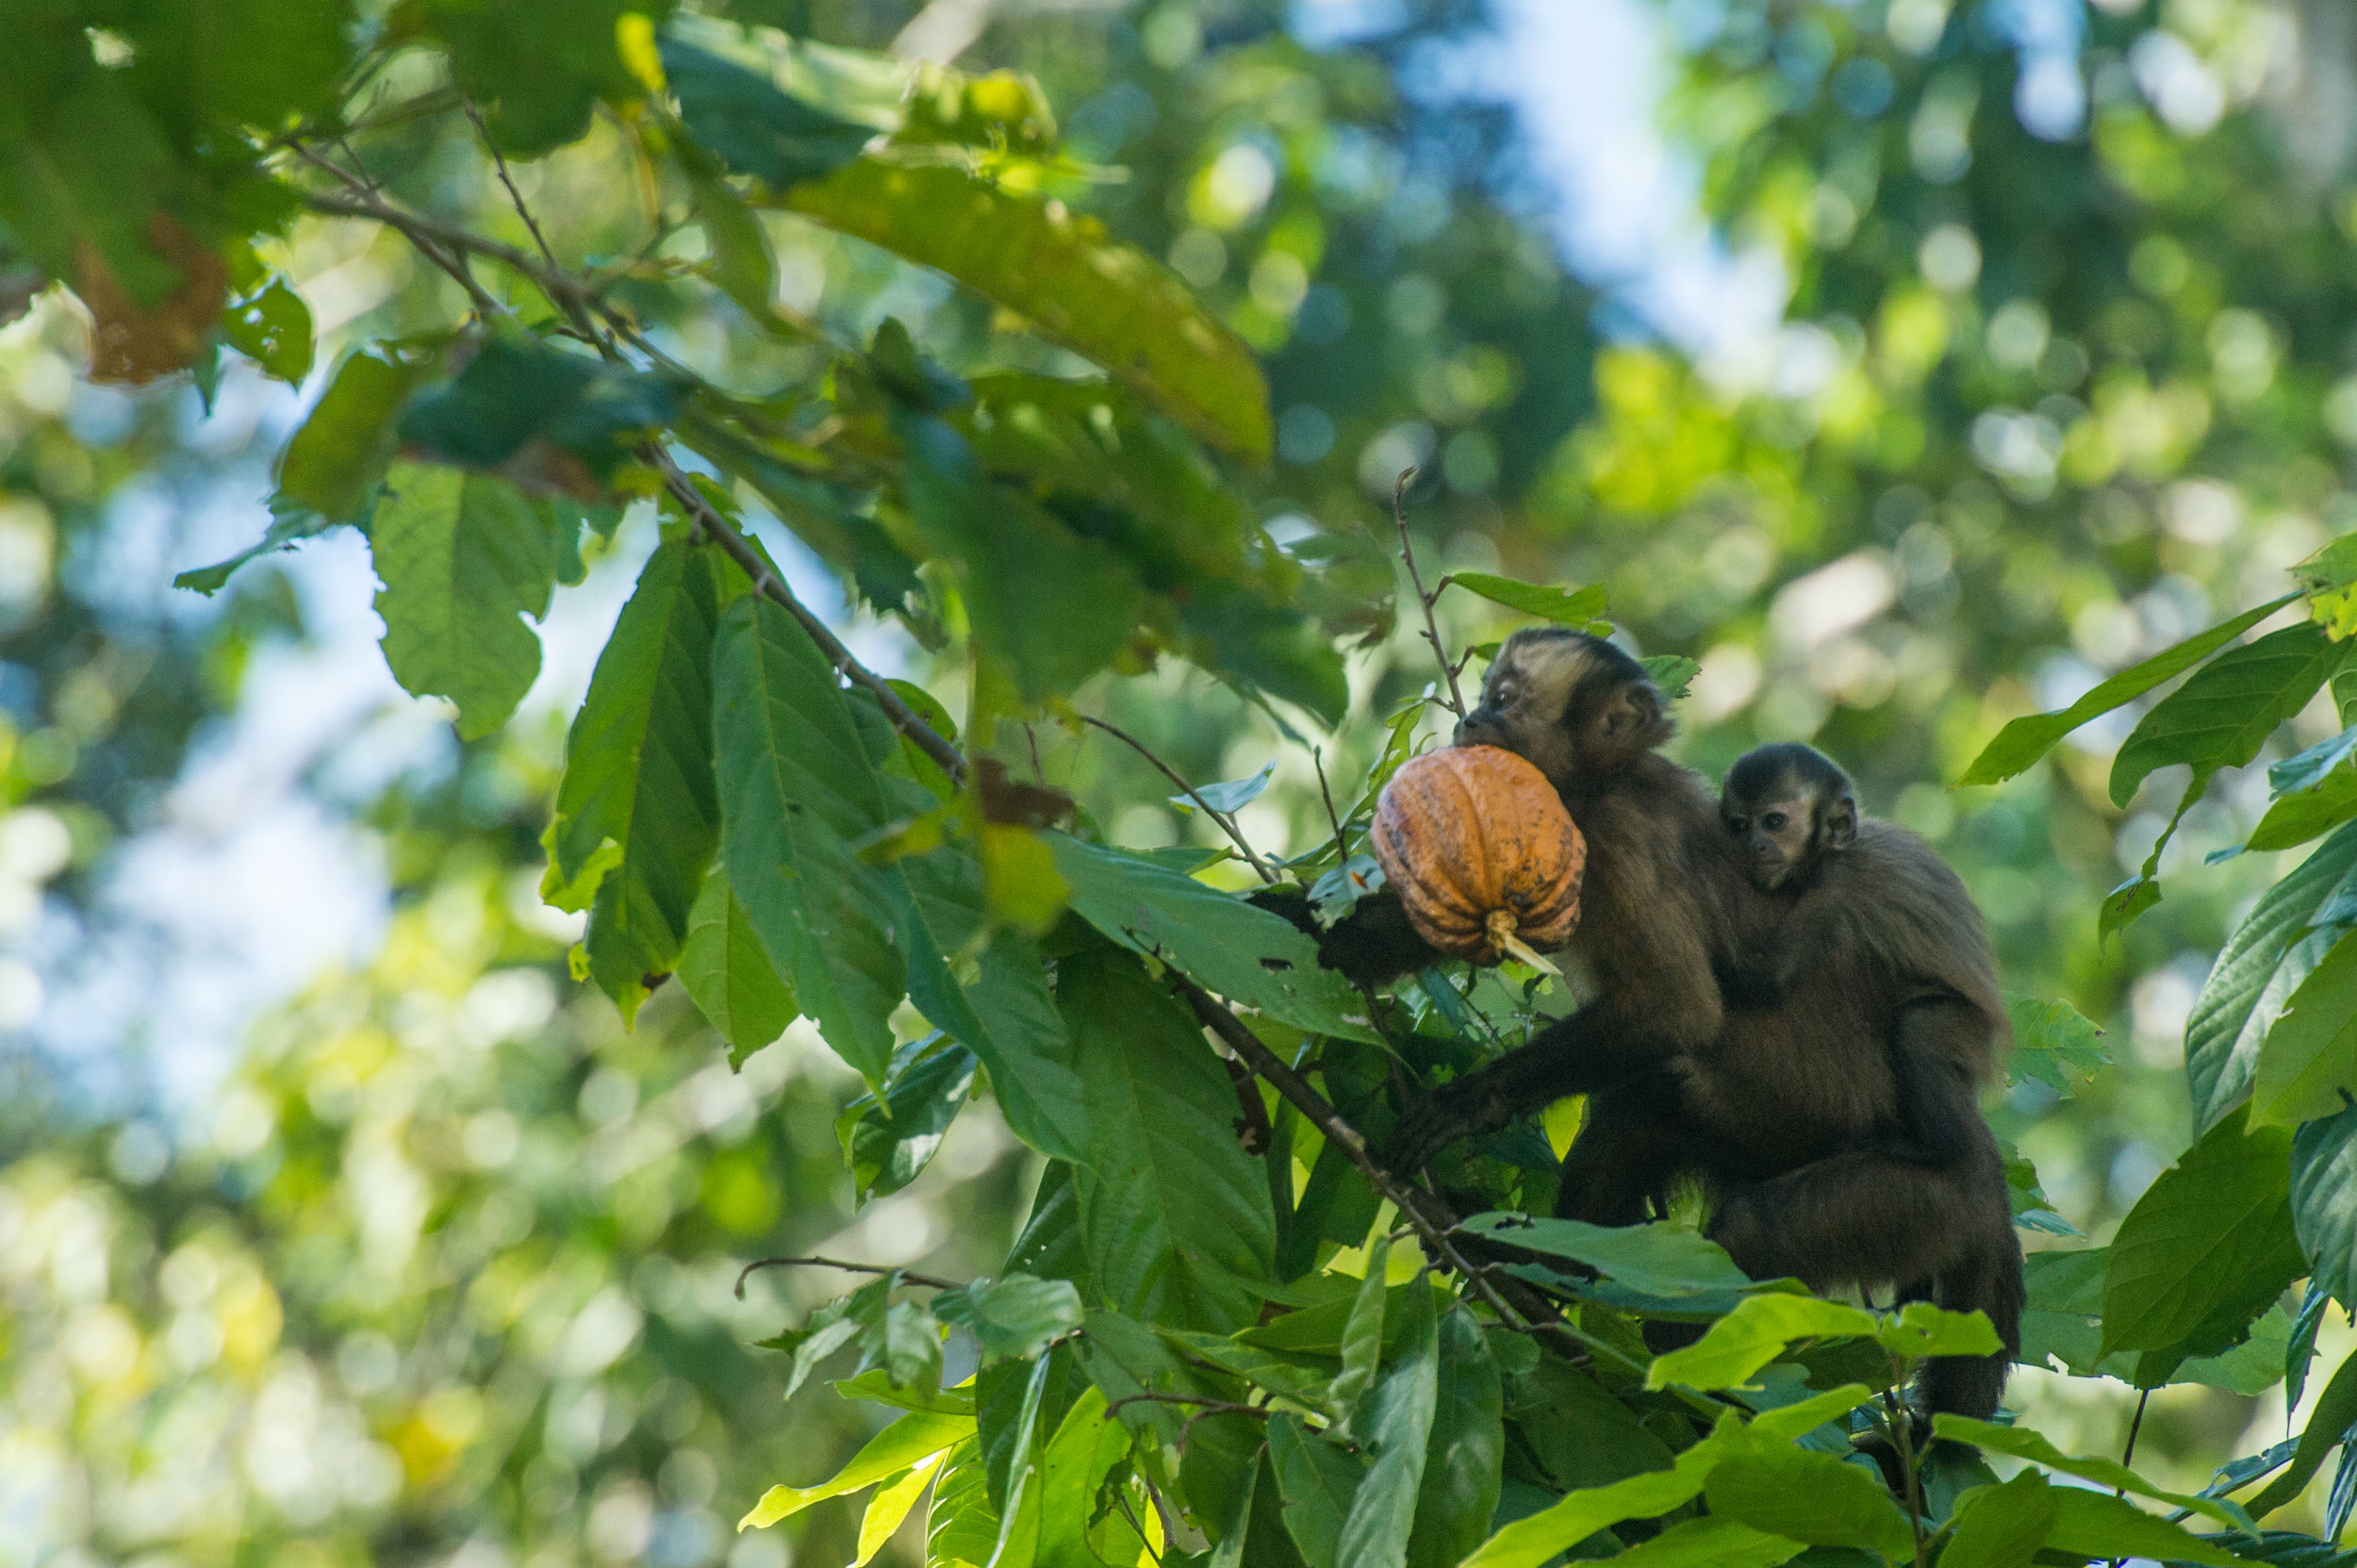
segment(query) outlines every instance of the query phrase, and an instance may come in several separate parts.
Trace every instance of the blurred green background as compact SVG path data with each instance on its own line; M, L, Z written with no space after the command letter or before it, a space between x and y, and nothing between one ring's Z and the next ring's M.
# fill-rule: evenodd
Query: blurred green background
M1036 75L1073 155L1060 197L1170 261L1263 355L1278 416L1279 461L1246 485L1280 543L1323 530L1347 541L1319 609L1355 624L1354 716L1327 760L1362 767L1391 710L1431 678L1424 647L1393 620L1392 476L1423 464L1409 516L1428 564L1604 586L1637 646L1701 660L1678 753L1712 772L1757 739L1811 738L1854 770L1867 805L1935 838L1987 912L2014 992L2068 999L2105 1025L2115 1064L2068 1099L2031 1082L1990 1110L2070 1221L2099 1239L2185 1143L2182 1025L2222 934L2284 857L2204 864L2265 806L2264 768L2221 781L2166 853L2161 907L2099 946L2096 904L2144 858L2180 785L2167 768L2122 813L2105 799L2108 721L2001 790L1945 788L1993 729L2286 587L2285 569L2357 521L2357 23L2341 0L717 0L704 8L824 41ZM732 1294L743 1261L806 1250L963 1276L997 1266L1035 1174L989 1115L967 1115L915 1185L856 1210L832 1123L857 1083L801 1025L737 1073L674 986L629 1032L567 972L569 918L539 905L540 834L571 703L651 530L631 526L551 626L544 677L509 732L466 747L383 672L360 541L345 536L256 566L213 602L165 586L258 533L271 458L303 404L243 367L133 394L81 382L84 323L51 295L0 333L0 1563L842 1563L855 1545L851 1503L738 1539L732 1523L767 1483L818 1477L858 1444L865 1417L816 1384L783 1407L777 1359L747 1347L847 1281L774 1270ZM1327 832L1308 751L1223 688L1174 666L1084 696L1196 781L1280 769L1242 820L1262 849L1304 849ZM864 336L893 314L950 366L1042 355L939 279L774 213L783 304ZM282 247L323 338L448 318L454 286L370 227L305 218ZM2285 1432L2282 1398L2182 1386L2156 1395L2137 1448L2151 1474L2184 1484ZM1055 728L1037 735L1044 767L1128 844L1211 840L1133 755ZM517 173L572 252L627 226L638 198L608 135ZM2064 1449L2118 1451L2134 1399L2120 1384L2021 1373L2010 1398ZM717 311L662 322L666 350L729 382L773 385L801 354ZM397 172L523 239L457 128L419 126ZM817 564L768 536L868 661L956 685L899 635L851 618ZM1492 607L1454 595L1442 614L1460 645L1497 635ZM2339 729L2321 698L2296 743Z

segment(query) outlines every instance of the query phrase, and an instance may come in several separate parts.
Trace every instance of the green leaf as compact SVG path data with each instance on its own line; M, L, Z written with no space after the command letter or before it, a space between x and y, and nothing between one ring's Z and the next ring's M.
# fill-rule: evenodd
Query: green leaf
M2328 1456L2357 1422L2357 1354L2342 1362L2318 1399L2288 1467L2259 1493L2250 1498L2246 1506L2250 1518L2260 1518L2298 1498Z
M707 552L674 539L651 554L596 665L585 698L568 734L566 768L557 790L551 864L561 881L574 882L603 844L620 850L619 869L601 886L587 942L593 977L631 1015L643 993L642 976L668 973L679 963L695 912L702 908L712 934L698 963L703 978L717 972L724 989L729 972L730 901L725 886L705 876L718 840L719 815L712 758L713 648L720 595ZM705 1011L740 1054L775 1040L793 1012L759 1039L736 1039L723 1021L735 1017L723 989ZM766 1025L777 1012L773 980L769 1006L744 1019L748 1025ZM701 1006L710 985L692 986Z
M1155 1323L1229 1332L1255 1320L1260 1303L1243 1281L1266 1281L1271 1276L1275 1231L1267 1186L1256 1163L1240 1149L1230 1124L1236 1112L1233 1089L1193 1018L1127 954L1095 946L1058 960L1056 1001L1072 1041L1087 1112L1076 1132L1086 1140L1089 1166L1076 1174L1084 1243L1094 1287L1115 1308Z
M487 7L473 0L416 0L415 13L426 30L445 43L458 88L484 109L492 144L510 157L536 157L585 134L595 101L602 94L619 104L644 97L645 89L628 73L617 47L617 24L625 12L640 12L658 24L671 8L668 0L504 0Z
M2055 1512L2045 1542L2049 1549L2090 1558L2144 1559L2200 1564L2207 1568L2235 1568L2241 1560L2231 1551L2199 1539L2178 1526L2143 1510L2118 1497L2077 1488L2053 1488L2049 1494Z
M1353 1498L1337 1543L1337 1561L1354 1568L1404 1568L1424 1476L1438 1392L1438 1330L1431 1289L1412 1284L1404 1295L1403 1329L1394 1360L1369 1394L1355 1428L1361 1442L1373 1450L1373 1461Z
M728 883L724 867L715 865L708 872L688 917L686 937L678 961L678 977L697 1006L729 1048L731 1065L739 1069L752 1053L777 1040L799 1013L792 988L772 964L749 916Z
M2299 596L2287 594L2212 628L2101 683L2067 709L2009 721L1957 780L1957 786L1995 784L2024 771L2066 734L2099 717L2123 705L2187 669Z
M2332 946L2300 981L2261 1044L2249 1109L2249 1124L2253 1127L2289 1127L2339 1113L2349 1101L2349 1091L2357 1088L2357 944L2345 936Z
M948 1127L971 1093L978 1063L973 1053L937 1034L903 1047L897 1054L882 1099L872 1091L851 1100L835 1123L861 1200L888 1195L908 1185L929 1164ZM948 1321L939 1298L934 1309Z
M1890 1354L1909 1358L1993 1355L2004 1348L1986 1314L1976 1312L1959 1312L1940 1309L1923 1301L1908 1302L1895 1313L1883 1317L1875 1334L1876 1342Z
M2108 1053L2101 1042L2104 1032L2066 1000L2049 1000L2007 993L2005 1000L2015 1037L2008 1068L2013 1082L2036 1079L2066 1098L2109 1062Z
M898 166L864 157L817 182L797 186L778 198L788 208L941 272L1027 320L1042 336L1092 360L1146 394L1197 435L1248 458L1264 459L1272 448L1266 386L1249 347L1200 306L1184 284L1142 252L1113 239L1097 221L1006 192L950 166Z
M2053 1525L2056 1511L2050 1485L2042 1474L2027 1469L2003 1485L1973 1488L1957 1500L1954 1530L1938 1560L1943 1568L2028 1568Z
M2344 1302L2357 1299L2357 1111L2346 1110L2299 1129L2293 1142L2290 1186L2295 1230L2313 1270L2311 1293L2321 1290Z
M876 133L871 127L844 121L780 90L769 78L670 35L659 43L665 79L679 102L682 122L695 142L738 172L753 174L774 191L826 174L855 158Z
M1632 1568L1773 1568L1798 1555L1804 1548L1801 1543L1766 1533L1736 1520L1712 1517L1689 1519L1607 1560Z
M2357 869L2357 824L2341 829L2266 892L2229 938L2194 1005L2186 1028L2186 1063L2197 1132L2206 1132L2241 1103L2252 1083L2262 1043L2298 984L2332 946L2339 933L2308 930L2335 892Z
M394 466L370 532L374 567L384 585L374 604L385 624L384 653L396 680L412 694L448 697L458 706L457 731L463 739L479 738L503 726L539 672L540 639L521 618L545 616L554 586L558 536L553 507L528 499L504 480L438 466L405 462Z
M660 375L621 371L583 355L559 351L525 334L504 329L486 336L456 377L414 395L398 422L403 442L464 468L499 469L516 459L539 459L574 481L583 473L602 483L622 463L635 460L637 442L677 420L681 410L678 390Z
M816 1503L858 1490L893 1476L917 1462L950 1448L975 1434L973 1416L915 1411L898 1419L870 1440L832 1478L803 1489L783 1484L771 1487L739 1523L739 1529L770 1526L799 1512Z
M982 1568L1029 1568L1043 1526L1042 1498L1043 1480L1039 1436L1042 1405L1052 1361L1045 1357L1031 1365L1013 1435L1013 1446L997 1538Z
M2190 764L2197 787L2217 770L2249 764L2277 728L2299 711L2348 656L2348 647L2332 642L2315 623L2303 621L2221 654L2145 715L2116 754L2108 789L2114 804L2126 807L2145 777L2159 767Z
M987 1562L997 1547L1000 1520L988 1496L986 1466L977 1441L956 1446L944 1461L929 1513L926 1561L930 1564L964 1563L971 1567Z
M741 308L755 324L766 330L778 329L776 262L766 234L750 206L717 174L694 167L687 170L698 219L704 232L710 255L709 274L716 286Z
M1115 1468L1129 1456L1130 1439L1125 1428L1108 1415L1105 1395L1092 1386L1080 1393L1048 1442L1043 1461L1041 1536L1036 1560L1039 1568L1101 1568L1106 1560L1098 1555L1088 1541L1092 1518L1104 1507L1099 1496ZM1124 1543L1134 1542L1127 1556L1115 1556L1112 1561L1134 1563L1144 1555L1144 1541L1124 1527ZM1117 1508L1105 1510L1114 1522L1122 1519Z
M1282 1516L1288 1531L1310 1568L1352 1568L1338 1555L1343 1529L1367 1474L1359 1461L1343 1450L1309 1431L1295 1415L1278 1412L1268 1420L1271 1458L1283 1502Z
M337 84L347 69L346 34L353 19L351 0L324 0L289 8L265 0L183 0L182 4L135 10L124 32L136 50L129 71L153 95L187 108L202 124L225 130L244 126L276 132L290 114L330 112L338 103Z
M892 940L897 910L874 873L857 861L850 846L887 819L871 761L829 663L786 610L750 594L735 601L721 618L716 644L716 737L722 817L722 853L730 882L774 964L791 977L798 1000L831 1047L873 1084L881 1081L895 1047L888 1018L906 990L905 961Z
M1497 1213L1475 1215L1461 1224L1467 1232L1582 1264L1628 1288L1651 1296L1676 1297L1747 1288L1753 1283L1718 1246L1697 1232L1666 1221L1622 1227L1603 1227L1577 1221Z
M223 337L229 345L256 363L269 376L298 387L311 369L314 348L311 318L302 297L280 277L273 275L264 289L230 303L223 313Z
M1450 575L1450 581L1484 599L1520 612L1558 623L1584 627L1604 614L1607 603L1607 590L1600 586L1573 589L1535 585L1493 574L1479 572L1457 572Z
M1479 1544L1497 1509L1505 1445L1501 1372L1479 1328L1468 1311L1457 1306L1441 1314L1439 1326L1438 1379L1428 1447L1406 1560L1410 1568L1452 1568Z
M1679 1453L1670 1469L1644 1473L1601 1487L1574 1491L1541 1510L1503 1527L1465 1561L1462 1568L1540 1568L1553 1558L1602 1530L1634 1518L1656 1518L1702 1494L1711 1470L1728 1452L1727 1446L1708 1439ZM1731 1411L1722 1417L1713 1439L1739 1425ZM1790 1543L1796 1553L1801 1543Z
M2326 775L2315 787L2283 795L2272 802L2249 837L2246 848L2258 852L2290 849L2324 834L2357 816L2357 767L2341 767Z
M412 390L432 372L428 363L388 360L365 351L347 357L287 449L278 469L279 495L337 523L360 521L366 502L383 479L398 450L396 418Z
M1656 1358L1647 1371L1646 1387L1656 1390L1679 1383L1705 1392L1741 1386L1796 1340L1839 1337L1874 1337L1881 1322L1875 1313L1862 1309L1806 1296L1764 1295L1747 1296L1692 1345Z
M1243 1555L1249 1537L1249 1528L1261 1466L1257 1461L1245 1469L1243 1482L1222 1525L1211 1560L1210 1568L1243 1568Z
M1332 1378L1328 1395L1332 1408L1347 1419L1374 1378L1383 1347L1390 1239L1388 1235L1378 1238L1366 1253L1365 1272L1355 1294L1341 1341L1341 1368Z
M900 1527L933 1479L945 1458L938 1454L921 1461L878 1489L862 1516L856 1558L850 1568L864 1568Z
M942 1322L973 1333L984 1357L1030 1358L1041 1354L1051 1341L1080 1329L1083 1317L1080 1294L1070 1282L1016 1274L997 1280L981 1277L961 1290L941 1293L931 1306Z
M900 408L891 421L907 455L901 481L911 515L928 548L963 565L961 583L977 636L986 649L1012 661L1025 697L1039 698L1067 692L1104 668L1134 635L1143 613L1144 591L1132 568L1104 543L1078 536L1029 498L989 483L962 435L940 420Z
M1135 855L1054 833L1047 834L1076 912L1111 940L1170 964L1213 992L1306 1031L1372 1043L1363 1000L1342 974L1318 966L1315 943L1281 917Z
M1640 663L1665 701L1675 701L1686 697L1693 680L1701 670L1699 661L1681 655L1657 655L1640 659Z
M1760 1446L1756 1451L1731 1454L1710 1472L1704 1494L1711 1513L1737 1521L1772 1535L1813 1545L1864 1547L1897 1561L1912 1553L1913 1532L1875 1470L1799 1447Z
M1193 795L1182 794L1169 797L1169 802L1185 813L1193 813L1199 801L1212 810L1224 813L1231 813L1260 797L1275 775L1276 764L1273 759L1248 778L1197 786Z
M2267 772L2271 791L2280 796L2315 788L2342 763L2357 752L2357 725L2353 725L2335 735L2269 767Z
M2233 1529L2250 1529L2251 1515L2230 1500L2183 1494L2162 1489L2116 1461L2102 1457L2067 1456L2040 1434L2023 1427L2003 1426L1942 1412L1934 1417L1934 1435L2041 1464L2051 1469L2117 1490L2128 1492L2203 1514Z
M2220 1123L2147 1189L2121 1224L2110 1247L2102 1299L2103 1350L2169 1348L2193 1336L2217 1337L2217 1329L2238 1330L2259 1315L2305 1267L2293 1230L2287 1171L2291 1136L2278 1128L2245 1131L2241 1116ZM2225 1345L2194 1342L2190 1353L2210 1354Z

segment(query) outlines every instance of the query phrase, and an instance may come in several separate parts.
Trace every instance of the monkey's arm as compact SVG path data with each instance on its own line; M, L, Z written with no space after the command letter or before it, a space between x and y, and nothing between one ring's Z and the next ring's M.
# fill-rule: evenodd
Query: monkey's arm
M1384 889L1361 897L1353 911L1329 929L1321 929L1309 896L1297 887L1282 885L1255 892L1248 900L1256 906L1282 916L1318 942L1320 966L1338 970L1359 984L1383 985L1406 974L1443 961L1444 956L1416 933L1398 897Z
M1619 1085L1659 1069L1672 1049L1664 1041L1624 1022L1599 1001L1555 1022L1525 1044L1468 1075L1428 1091L1406 1108L1380 1158L1387 1167L1405 1176L1417 1172L1442 1148L1459 1140L1488 1135L1558 1100Z

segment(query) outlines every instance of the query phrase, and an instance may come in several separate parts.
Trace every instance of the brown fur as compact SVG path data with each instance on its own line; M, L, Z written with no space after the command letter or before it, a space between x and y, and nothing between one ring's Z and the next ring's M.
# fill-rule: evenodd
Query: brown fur
M1658 696L1634 661L1597 639L1552 629L1516 634L1493 661L1479 706L1459 726L1459 743L1504 745L1545 771L1589 841L1585 915L1568 949L1594 981L1594 999L1519 1048L1409 1105L1386 1152L1399 1169L1416 1170L1443 1144L1490 1132L1559 1098L1589 1094L1588 1122L1565 1163L1557 1213L1598 1224L1634 1224L1663 1205L1674 1180L1698 1179L1716 1205L1709 1230L1755 1279L1795 1275L1815 1288L1885 1285L1960 1310L1987 1310L2010 1350L2017 1345L2021 1265L1996 1147L1973 1098L2006 1029L1986 940L1962 883L1921 841L1887 823L1860 823L1855 845L1772 892L1758 889L1705 780L1655 753L1671 733ZM1932 1363L1918 1395L1928 1408L1986 1416L1995 1409L2010 1356ZM1364 979L1413 966L1399 931L1360 946L1347 921L1321 941L1327 961ZM1771 993L1726 1001L1720 977L1764 966Z

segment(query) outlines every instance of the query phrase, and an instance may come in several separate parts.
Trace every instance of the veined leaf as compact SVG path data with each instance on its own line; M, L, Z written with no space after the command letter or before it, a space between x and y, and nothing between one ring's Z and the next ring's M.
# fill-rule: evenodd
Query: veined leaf
M1245 457L1265 458L1272 445L1266 387L1249 348L1200 306L1182 282L1143 253L1113 239L1097 221L1010 194L947 165L899 166L863 157L819 181L796 186L777 198L786 207L946 274L1029 321L1041 335L1093 360L1134 386L1198 435Z
M1710 1437L1678 1454L1670 1469L1643 1473L1605 1486L1574 1491L1534 1514L1505 1526L1466 1560L1462 1568L1536 1568L1599 1531L1633 1518L1656 1518L1702 1494L1711 1470L1731 1450L1716 1439L1740 1427L1738 1418L1729 1411Z
M1077 1172L1083 1242L1095 1288L1116 1308L1159 1324L1228 1332L1254 1321L1259 1302L1243 1282L1269 1280L1275 1238L1268 1189L1256 1164L1239 1148L1230 1125L1235 1106L1232 1084L1204 1043L1196 1022L1126 953L1105 946L1058 960L1056 1001L1073 1043L1087 1111L1078 1131L1087 1142L1090 1165Z
M1081 1327L1082 1310L1079 1292L1069 1281L1013 1274L999 1279L979 1279L958 1290L940 1293L931 1306L942 1322L971 1331L985 1357L1025 1359L1041 1355L1052 1341Z
M1698 661L1683 655L1669 654L1644 657L1640 662L1666 701L1675 701L1686 697L1694 679L1700 672L1701 667Z
M2357 816L2357 767L2344 767L2327 773L2315 786L2279 797L2271 803L2247 841L2247 848L2255 851L2281 850L2304 843Z
M2056 1516L2049 1481L2036 1470L2025 1470L2002 1485L1974 1488L1962 1495L1956 1503L1954 1531L1941 1555L1943 1568L2027 1568L2043 1544Z
M2357 725L2353 725L2335 735L2268 767L2269 787L2278 795L2286 795L2313 788L2342 763L2357 752Z
M1492 602L1557 623L1583 627L1603 615L1607 605L1607 592L1601 585L1574 589L1531 584L1485 572L1452 572L1449 581Z
M1269 1418L1271 1459L1283 1501L1282 1517L1288 1531L1310 1568L1347 1568L1339 1553L1342 1532L1351 1508L1365 1480L1365 1468L1348 1453L1308 1430L1294 1414L1281 1413Z
M2286 1127L2339 1114L2357 1086L2357 943L2345 936L2332 946L2300 981L2261 1044L2249 1110L2251 1127Z
M642 992L641 976L670 972L680 957L699 900L717 901L725 937L726 890L715 900L702 884L718 838L718 812L712 761L712 653L719 594L707 551L671 540L651 556L595 667L586 697L570 728L552 837L552 862L560 880L575 881L601 846L611 841L620 851L619 866L601 888L586 946L600 987L632 1014ZM747 1051L776 1037L774 1032L758 1042L731 1043Z
M2046 1539L2050 1549L2090 1558L2114 1557L2197 1563L2206 1568L2237 1568L2242 1560L2230 1550L2194 1536L2179 1526L2134 1507L2121 1498L2080 1488L2056 1488L2049 1494L2055 1512Z
M689 914L686 939L679 957L678 977L707 1020L728 1045L732 1067L741 1067L748 1057L777 1039L799 1014L792 987L775 968L744 908L728 883L724 867L715 865L706 874L702 889Z
M2327 1457L2357 1422L2357 1354L2343 1361L2320 1395L2288 1467L2249 1500L2246 1506L2250 1517L2260 1518L2298 1497L2321 1466Z
M944 1461L946 1451L923 1460L880 1488L870 1501L862 1518L857 1555L850 1568L864 1568L905 1522Z
M1281 917L1143 858L1058 834L1048 834L1059 871L1071 890L1073 908L1112 941L1173 965L1213 992L1308 1031L1373 1043L1375 1038L1364 1019L1365 1002L1340 973L1318 966L1315 944Z
M2024 771L2068 733L2130 701L2189 668L2299 596L2284 596L2239 615L2107 679L2064 710L2014 719L2005 726L1957 780L1957 786L1995 784Z
M2301 622L2219 655L2144 716L2115 757L2108 788L2114 804L2125 807L2145 777L2159 767L2180 763L2191 765L2196 786L2217 769L2247 765L2278 727L2298 712L2348 656L2348 648L2331 641L2314 622Z
M1442 1313L1439 1324L1438 1380L1428 1446L1406 1559L1409 1568L1452 1568L1479 1545L1495 1513L1501 1486L1500 1468L1504 1454L1503 1393L1499 1368L1472 1313L1458 1306Z
M2357 1297L2357 1111L2345 1109L2333 1115L2299 1128L2294 1137L2291 1165L2291 1199L2295 1230L2313 1269L2311 1293L2323 1292L2344 1301ZM2308 1344L2313 1350L2315 1327L2310 1323Z
M834 1477L806 1488L781 1485L773 1486L740 1522L739 1528L763 1527L782 1521L818 1502L856 1491L891 1477L975 1435L973 1416L914 1411L892 1423L872 1438Z
M2258 1316L2306 1268L2294 1234L2288 1190L2289 1134L2279 1128L2246 1129L2240 1115L2220 1122L2147 1190L2122 1222L2110 1249L2102 1299L2103 1349L2168 1349L2194 1336L2217 1337L2217 1344L2193 1343L2191 1354L2212 1354L2226 1343L2217 1329L2237 1330Z
M1647 1371L1646 1387L1656 1389L1680 1384L1706 1391L1741 1386L1793 1342L1805 1339L1875 1336L1882 1321L1871 1311L1811 1297L1779 1295L1748 1296L1693 1345L1657 1357Z
M1393 1362L1371 1391L1356 1427L1361 1442L1372 1449L1373 1460L1345 1516L1337 1544L1337 1561L1354 1568L1404 1568L1425 1470L1438 1392L1438 1329L1431 1290L1412 1284L1404 1295L1403 1329Z
M476 739L503 726L537 675L540 663L540 639L521 618L545 616L554 586L558 539L553 507L529 500L505 480L434 465L403 462L394 466L370 532L375 569L384 586L374 604L386 626L383 651L396 679L412 694L449 697L457 706L460 737Z
M971 1051L937 1034L900 1048L881 1098L872 1091L852 1100L837 1119L836 1129L853 1177L855 1191L863 1200L899 1191L925 1169L972 1089L978 1061ZM937 1296L933 1307L948 1320Z
M1627 1568L1773 1568L1802 1553L1805 1543L1765 1532L1731 1518L1705 1517L1685 1520L1609 1560Z
M1704 1493L1712 1515L1735 1521L1769 1535L1811 1545L1867 1548L1897 1562L1908 1557L1912 1544L1912 1529L1877 1475L1827 1454L1796 1447L1761 1444L1756 1450L1730 1455L1711 1470Z
M787 611L750 594L732 603L720 620L715 650L715 733L722 818L722 853L729 879L772 961L792 979L799 1004L817 1024L827 1043L873 1083L881 1082L895 1045L887 1018L906 990L906 966L892 938L896 910L877 874L858 862L850 846L887 819L871 760L828 662Z
M2298 983L2332 946L2338 933L2308 929L2357 866L2357 825L2343 827L2268 891L2230 936L2195 1002L2186 1026L2186 1065L2198 1133L2206 1132L2242 1102L2253 1081L2261 1045Z
M2008 993L2005 1001L2015 1038L2008 1069L2015 1082L2031 1078L2045 1084L2066 1097L2108 1063L2108 1053L2101 1042L2104 1032L2065 1000L2048 1000Z
M2083 1457L2065 1454L2040 1434L2023 1427L2007 1427L1944 1413L1935 1417L1935 1436L1971 1444L1990 1451L2030 1461L2060 1473L2202 1513L2232 1529L2251 1528L2250 1516L2239 1505L2228 1500L2182 1494L2160 1488L2114 1461L2102 1457Z
M1665 1221L1624 1227L1601 1227L1578 1221L1499 1213L1475 1215L1461 1223L1465 1231L1591 1267L1609 1279L1648 1296L1671 1297L1748 1288L1752 1282L1719 1246L1697 1232Z

